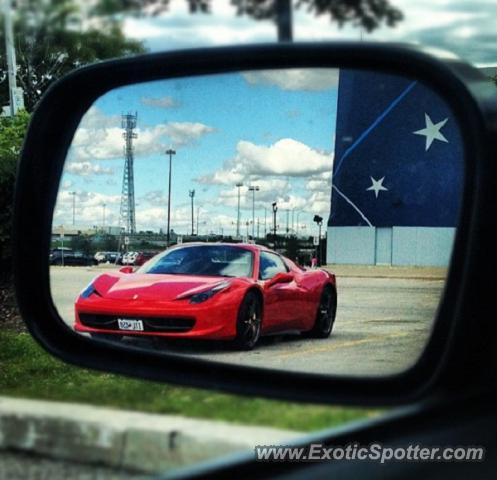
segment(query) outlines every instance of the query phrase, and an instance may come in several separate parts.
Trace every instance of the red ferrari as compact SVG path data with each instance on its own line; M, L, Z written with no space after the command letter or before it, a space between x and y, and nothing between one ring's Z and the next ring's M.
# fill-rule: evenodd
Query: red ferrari
M124 267L119 272L101 274L78 297L75 306L76 315L75 330L98 336L138 335L233 340L239 349L253 349L261 335L289 332L304 332L312 337L325 338L330 335L335 320L337 300L335 275L320 269L303 269L290 260L262 246L248 244L195 243L175 246L154 257L134 272L131 267Z

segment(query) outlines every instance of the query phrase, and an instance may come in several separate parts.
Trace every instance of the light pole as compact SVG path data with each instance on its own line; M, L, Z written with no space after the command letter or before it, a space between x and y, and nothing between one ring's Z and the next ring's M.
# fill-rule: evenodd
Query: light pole
M191 199L191 234L193 237L194 233L194 202L195 190L189 190L189 195Z
M170 245L170 218L171 196L171 187L172 165L172 156L176 154L176 151L171 148L169 148L165 153L170 156L169 157L169 170L168 193L168 203L167 226L167 247L171 246Z
M200 211L201 207L199 205L197 208L197 212L196 229L197 235L198 237L200 233L199 230L199 221Z
M272 204L273 218L273 230L274 240L276 243L276 233L277 229L276 224L276 214L278 209L277 204L277 202L273 202Z
M71 195L72 195L72 225L75 226L75 197L76 193L77 192L73 191L68 193Z
M267 232L267 222L266 224L267 218L267 209L268 208L264 207L264 238L266 238Z
M5 33L5 42L6 56L8 75L8 80L10 108L10 115L15 116L18 110L19 106L22 108L22 98L19 98L19 91L17 87L16 76L16 57L15 53L12 16L12 9L11 0L3 0L4 29Z
M291 230L294 234L295 232L295 212L296 208L295 207L292 209L291 224Z
M252 192L252 218L252 239L255 239L255 192L260 190L260 186L250 186L248 190Z
M318 265L321 265L321 237L321 230L323 218L319 215L315 215L313 219L314 222L318 225L319 229L318 237L317 254Z
M302 210L298 210L300 211L297 211L296 221L297 231L297 238L299 234L299 219L300 213L304 212Z
M106 204L104 203L102 204L103 210L103 214L102 225L102 229L105 230L105 218L106 208Z
M243 185L243 183L239 183L241 182L235 184L238 190L238 199L237 216L237 220L236 235L238 239L240 236L240 189Z

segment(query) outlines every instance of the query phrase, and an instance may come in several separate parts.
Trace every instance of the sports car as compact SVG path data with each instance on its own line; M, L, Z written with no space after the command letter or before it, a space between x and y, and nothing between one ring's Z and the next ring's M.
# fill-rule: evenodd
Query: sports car
M119 272L102 274L90 283L79 295L75 304L75 330L98 336L115 336L132 335L232 340L239 349L253 349L261 335L291 332L303 332L311 337L325 338L330 335L335 320L337 300L335 275L321 269L304 269L289 259L265 247L253 244L194 243L175 246L156 256L135 271L130 267L123 267Z

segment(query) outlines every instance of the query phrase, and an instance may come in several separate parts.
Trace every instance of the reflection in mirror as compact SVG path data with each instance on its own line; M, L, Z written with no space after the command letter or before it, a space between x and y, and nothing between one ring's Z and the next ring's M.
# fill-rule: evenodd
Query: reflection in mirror
M81 121L68 154L53 217L51 263L51 286L54 302L67 325L83 335L121 344L125 348L145 348L215 361L304 372L352 375L384 375L400 372L415 363L429 338L449 263L462 192L464 162L462 136L450 107L428 87L417 80L370 71L329 69L290 69L244 72L151 82L115 89L97 100Z

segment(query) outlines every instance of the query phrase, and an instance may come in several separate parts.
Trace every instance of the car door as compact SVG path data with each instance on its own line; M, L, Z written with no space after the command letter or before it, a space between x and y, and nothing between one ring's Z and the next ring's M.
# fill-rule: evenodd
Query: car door
M269 252L261 251L259 259L259 279L263 282L264 296L264 313L263 328L264 332L284 330L292 328L295 321L294 299L296 291L295 290L296 285L294 279L290 282L280 283L273 283L272 280L278 273L290 273L289 269L279 255Z

